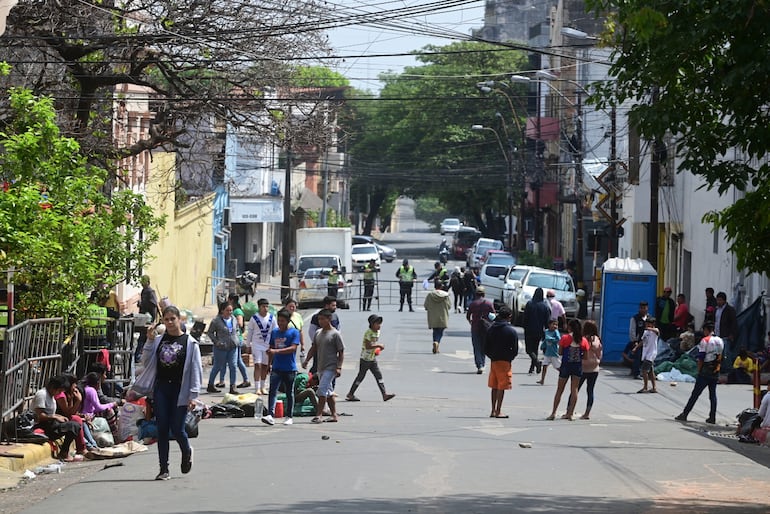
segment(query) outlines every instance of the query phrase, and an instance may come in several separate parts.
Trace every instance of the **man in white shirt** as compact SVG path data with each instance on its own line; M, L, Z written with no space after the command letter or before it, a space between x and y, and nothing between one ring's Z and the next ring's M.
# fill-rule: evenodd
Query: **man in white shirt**
M272 331L277 327L276 318L268 312L269 306L269 300L262 298L257 301L259 311L249 320L248 328L247 345L251 347L254 364L254 375L256 394L268 394L267 378L269 367L268 351Z
M707 386L709 390L710 410L706 423L716 424L715 418L717 406L717 398L716 393L724 347L724 343L722 339L714 334L714 324L710 322L704 324L703 329L704 336L698 346L698 372L693 390L687 404L682 412L674 419L687 422L687 417L700 395Z

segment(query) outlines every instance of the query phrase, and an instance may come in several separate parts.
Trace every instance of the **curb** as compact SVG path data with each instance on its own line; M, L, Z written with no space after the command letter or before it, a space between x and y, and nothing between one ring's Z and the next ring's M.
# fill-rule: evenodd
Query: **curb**
M51 455L50 447L48 443L43 444L25 443L12 443L9 445L0 445L0 491L17 487L23 479L23 473L27 470L33 470L40 466L55 462Z

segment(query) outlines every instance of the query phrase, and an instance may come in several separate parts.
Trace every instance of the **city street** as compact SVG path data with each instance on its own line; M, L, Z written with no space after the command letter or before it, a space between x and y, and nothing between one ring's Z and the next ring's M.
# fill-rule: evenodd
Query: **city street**
M338 410L345 414L338 423L311 424L310 418L295 418L293 426L268 426L253 418L203 420L198 438L191 440L195 448L194 467L189 475L179 473L180 452L172 441L170 482L154 482L158 469L156 446L123 460L123 465L106 469L95 465L91 474L23 511L28 513L109 511L114 513L307 512L349 513L411 512L461 513L480 512L769 512L770 500L767 495L769 448L748 446L736 451L736 442L706 435L705 431L732 432L736 413L752 404L750 386L719 386L718 426L706 426L708 395L702 396L686 425L673 420L688 398L693 385L659 383L660 394L635 394L641 383L628 377L626 368L606 367L600 373L591 420L548 421L558 373L549 369L544 387L535 383L538 377L527 375L528 359L522 354L514 361L514 387L504 395L503 411L510 419L489 418L490 402L487 373L476 375L465 314L453 313L438 355L431 354L431 338L420 294L415 313L397 311L398 305L382 306L384 352L378 357L387 389L397 397L384 404L373 377L368 376L356 393L361 402L345 402L344 397L357 372L362 337L369 313L352 309L339 311L346 348L343 375L337 380ZM385 234L383 241L398 248L399 260L383 266L383 276L392 276L403 257L408 256L422 279L435 262L428 253L442 239L437 233L421 234L419 222L400 220L412 230ZM222 394L202 394L201 399L210 404L220 401ZM577 412L584 410L585 394L580 395ZM564 413L568 394L564 395L558 415ZM75 473L72 464L63 473Z

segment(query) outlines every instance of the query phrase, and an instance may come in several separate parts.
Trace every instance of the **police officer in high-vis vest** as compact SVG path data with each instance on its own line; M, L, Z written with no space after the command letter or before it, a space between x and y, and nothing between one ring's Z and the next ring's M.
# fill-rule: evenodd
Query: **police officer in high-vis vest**
M412 305L412 291L414 283L417 278L416 273L413 267L409 265L408 259L404 259L401 267L397 270L396 275L399 281L400 297L400 306L399 311L403 311L404 300L407 300L410 312L414 312Z
M85 346L91 348L100 348L108 345L107 339L108 325L108 312L107 308L100 305L98 301L98 293L95 291L91 294L89 303L86 308L86 316L83 320L83 331Z
M339 278L338 267L337 265L333 265L329 274L327 282L327 295L336 298L338 294L338 288Z
M371 310L372 299L374 295L376 276L376 271L375 260L373 259L364 267L363 280L364 289L363 302L363 310L367 311Z

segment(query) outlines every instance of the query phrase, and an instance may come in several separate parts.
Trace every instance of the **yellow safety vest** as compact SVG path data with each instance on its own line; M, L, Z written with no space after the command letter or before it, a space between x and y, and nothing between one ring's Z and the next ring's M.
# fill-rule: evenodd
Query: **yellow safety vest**
M83 320L84 332L85 335L91 337L106 337L107 333L107 308L99 306L95 304L89 304L86 309L87 317Z
M367 265L364 269L364 273L363 277L365 281L373 281L375 278L375 270L371 265Z
M412 282L415 278L415 273L414 268L410 265L407 269L402 265L399 269L399 277L400 281L405 282Z

